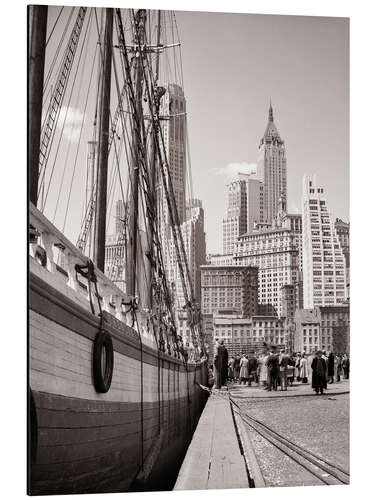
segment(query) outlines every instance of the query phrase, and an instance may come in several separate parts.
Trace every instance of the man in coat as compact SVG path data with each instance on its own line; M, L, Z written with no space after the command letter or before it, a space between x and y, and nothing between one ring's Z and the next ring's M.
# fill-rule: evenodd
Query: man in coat
M216 389L220 389L222 385L222 375L223 355L224 353L221 345L217 337L215 341L214 352L214 357L213 361L214 369L214 388Z
M311 365L312 373L312 388L315 390L316 394L324 394L323 390L327 388L327 380L326 376L327 366L326 361L322 357L322 351L316 351L316 355L312 361Z
M267 389L269 391L273 390L277 391L277 387L279 375L279 357L276 353L276 347L273 346L269 355L267 362L269 384Z
M229 356L228 351L225 346L224 344L224 340L220 340L220 346L222 350L222 365L221 372L222 370L221 377L221 385L227 385L228 371L228 362Z
M327 366L328 364L327 371L328 379L328 383L333 383L334 379L334 373L335 357L333 353L334 352L329 352L328 357Z
M249 376L249 380L248 385L251 386L251 382L253 379L256 383L257 375L258 361L255 355L254 350L250 353L248 366Z

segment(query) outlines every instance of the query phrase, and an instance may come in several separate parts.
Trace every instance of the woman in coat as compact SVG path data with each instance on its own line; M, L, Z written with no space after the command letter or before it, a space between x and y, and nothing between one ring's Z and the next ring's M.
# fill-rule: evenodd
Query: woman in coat
M263 386L267 386L267 368L266 364L268 359L268 355L262 354L259 358L258 362L259 378L259 384Z
M300 364L299 369L300 367L300 378L302 381L302 383L307 383L308 381L308 372L307 359L305 358L305 354L303 353L300 360Z
M240 372L239 376L240 380L240 384L244 383L246 385L247 382L249 378L249 373L248 366L249 362L244 353L243 355L240 362Z

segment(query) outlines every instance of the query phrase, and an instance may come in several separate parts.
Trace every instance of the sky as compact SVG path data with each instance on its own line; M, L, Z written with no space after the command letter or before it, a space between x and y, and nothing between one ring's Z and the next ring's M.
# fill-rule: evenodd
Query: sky
M249 164L249 170L257 162L259 143L267 124L270 99L274 110L274 121L286 146L288 186L288 210L300 213L302 178L304 174L317 174L318 182L326 188L328 205L334 217L349 219L349 21L345 18L338 18L178 12L176 16L183 46L182 51L185 92L187 103L194 190L195 195L203 200L208 252L222 252L222 221L226 208L226 186L235 168L232 164ZM239 170L246 171L246 165L242 165Z
M202 200L205 213L207 253L222 252L222 220L225 215L227 185L236 171L251 171L256 167L259 143L266 127L270 98L273 106L275 123L286 147L288 184L288 207L291 212L300 212L302 178L304 174L317 174L318 182L325 188L329 207L334 217L349 220L349 21L345 18L335 18L185 12L175 13L181 42L184 90L186 99L188 131L194 196ZM62 135L60 154L56 168L57 181L51 185L46 216L56 216L55 224L75 242L79 231L82 214L82 193L84 189L87 141L91 139L93 128L95 85L90 86L88 107L83 108L94 60L91 52L83 50L81 56L81 67L69 105L61 110L59 131ZM70 196L70 207L66 218L65 197L60 197L61 208L55 212L61 181L65 192L69 192L72 175L74 180ZM96 20L92 17L91 27L87 32L88 47L95 47L97 35ZM54 6L50 10L47 37L61 8ZM57 44L52 37L47 52L47 60L51 60ZM60 21L66 20L70 10L64 8ZM85 127L80 138L81 117L85 116ZM99 26L101 9L97 9ZM112 95L116 95L112 78ZM93 73L93 83L96 76L96 69Z

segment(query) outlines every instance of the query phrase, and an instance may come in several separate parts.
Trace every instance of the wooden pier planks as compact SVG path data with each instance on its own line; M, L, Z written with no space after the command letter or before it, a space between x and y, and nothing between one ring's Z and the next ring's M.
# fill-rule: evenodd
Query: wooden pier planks
M249 488L249 483L245 463L239 447L229 402L225 395L211 395L202 414L182 466L174 488L176 490L216 489L239 488Z

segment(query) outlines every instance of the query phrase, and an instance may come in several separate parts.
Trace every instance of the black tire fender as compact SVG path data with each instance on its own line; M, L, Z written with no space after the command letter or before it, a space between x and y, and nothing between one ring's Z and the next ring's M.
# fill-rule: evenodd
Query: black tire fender
M104 330L100 330L95 337L93 349L93 373L94 385L97 392L102 393L107 393L111 385L114 363L114 353L112 339L110 334ZM103 374L102 362L103 358L102 354L104 348L105 354L105 369Z

